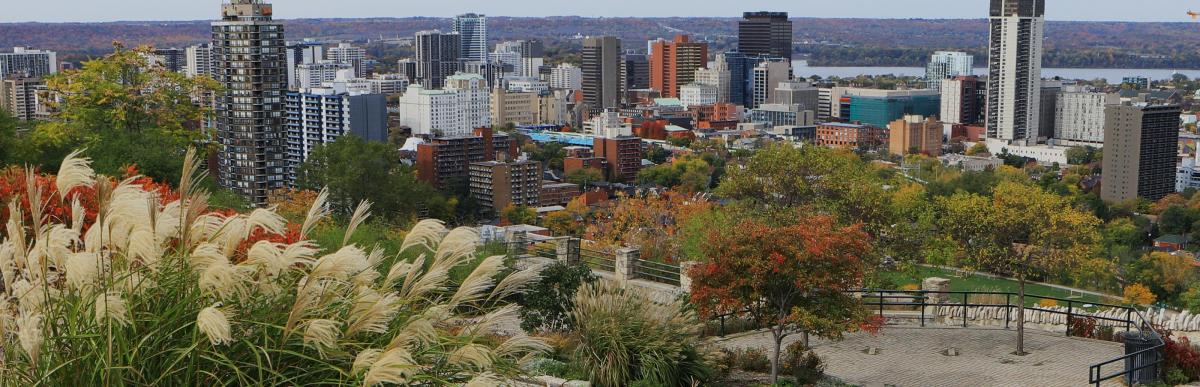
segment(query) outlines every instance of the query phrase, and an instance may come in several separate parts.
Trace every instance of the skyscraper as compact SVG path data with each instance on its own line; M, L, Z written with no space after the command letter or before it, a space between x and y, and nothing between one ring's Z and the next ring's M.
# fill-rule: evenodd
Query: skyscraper
M48 75L58 73L58 65L56 53L52 51L40 50L22 47L15 47L12 53L0 53L0 80L11 75L19 75L27 77L42 77Z
M1104 139L1104 152L1102 171L1101 198L1107 201L1121 201L1138 197L1155 201L1175 191L1176 159L1181 107L1171 105L1150 106L1108 105L1105 110Z
M454 74L459 70L461 36L457 33L445 33L436 30L417 32L414 40L418 82L426 89L439 89L443 87L446 77Z
M941 84L943 80L960 76L968 76L973 75L974 56L964 52L936 51L932 56L926 70L926 81L929 89L937 90L941 90Z
M729 63L724 55L718 55L715 60L714 64L709 68L696 69L695 80L696 83L708 85L716 87L718 95L717 98L718 102L725 103L731 102L731 72Z
M212 46L208 43L186 47L185 58L186 62L185 69L185 74L190 77L200 76L200 75L212 77L214 70L215 63L212 54Z
M1102 146L1104 141L1104 134L1106 106L1118 103L1120 99L1118 94L1086 92L1064 92L1057 95L1057 101L1055 109L1056 121L1053 138L1070 143L1087 143Z
M691 83L695 80L695 70L707 67L708 47L706 43L692 41L688 35L680 35L669 41L657 41L653 43L650 55L650 80L651 88L660 91L663 97L679 97L679 87Z
M187 63L186 54L186 50L178 48L160 48L153 51L153 57L155 61L165 69L172 72L177 72L181 73L185 72L185 68Z
M366 78L368 74L366 63L366 49L360 47L356 47L349 43L339 43L337 47L330 48L326 53L326 59L332 61L339 63L346 63L354 67L356 77L361 78Z
M537 77L541 68L544 64L545 51L543 42L541 40L533 39L531 40L520 40L503 42L496 45L493 55L501 53L509 53L516 54L516 63L513 64L514 68L514 73L521 77Z
M646 54L636 54L626 53L623 58L624 86L626 90L630 90L647 89L651 88L650 64L650 60Z
M983 110L986 99L986 83L975 76L959 76L941 81L941 122L948 124L958 124L975 125L983 122Z
M460 35L460 53L462 60L469 61L486 62L488 54L488 41L486 19L486 15L469 13L461 15L455 17L453 23L453 31Z
M609 108L619 107L623 87L621 83L621 43L618 38L609 36L603 37L590 37L585 39L583 43L581 72L582 82L583 100L590 112L597 113Z
M766 104L775 103L775 90L781 82L789 81L792 77L792 71L791 62L787 60L773 58L770 60L766 60L759 63L751 70L751 81L750 85L751 97L747 102L746 108L757 108L760 104Z
M215 61L215 78L225 89L216 97L216 135L219 145L217 178L220 184L247 198L255 205L265 205L270 191L283 188L286 176L284 121L284 95L288 85L283 24L272 21L273 10L271 5L259 0L232 0L222 5L222 20L212 22L213 54Z
M301 88L298 72L298 67L302 65L316 63L324 59L324 47L319 43L307 41L288 45L286 48L287 54L287 67L289 83L289 89L293 90L297 90Z
M738 51L747 56L770 56L790 59L792 55L792 46L793 24L788 18L788 12L746 12L739 23L738 34Z
M987 138L1025 145L1036 143L1039 133L1040 115L1041 67L1044 27L1044 0L991 0L990 20L989 75L987 114Z

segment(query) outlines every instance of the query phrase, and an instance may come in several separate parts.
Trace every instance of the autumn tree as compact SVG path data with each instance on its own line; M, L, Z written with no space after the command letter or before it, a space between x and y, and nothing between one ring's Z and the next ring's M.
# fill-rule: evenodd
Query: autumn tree
M1194 259L1183 254L1174 254L1163 252L1152 252L1143 256L1129 266L1127 271L1132 273L1136 280L1145 284L1161 299L1169 300L1173 299L1186 290L1195 277L1194 270Z
M614 201L615 205L599 211L589 223L584 238L596 242L601 246L612 248L623 246L638 246L644 259L660 261L669 261L678 258L681 239L677 237L682 227L694 216L710 209L713 205L702 197L668 191L663 193L640 196L624 196Z
M35 149L24 162L54 167L69 150L86 148L96 171L119 177L127 165L136 165L141 173L160 181L177 182L181 173L183 156L187 148L211 144L212 135L201 128L201 120L211 115L211 108L204 101L220 88L219 84L207 77L188 77L153 64L148 59L149 48L128 49L117 44L113 53L101 58L84 62L82 68L61 72L46 79L47 91L60 99L50 104L56 109L54 120L38 124L28 135L22 136L28 148Z
M1152 304L1156 301L1156 296L1148 287L1140 283L1135 283L1124 288L1123 295L1123 299L1126 303L1135 305L1144 306Z
M875 254L869 259L876 260L886 255L901 258L917 258L910 236L925 234L919 221L926 211L916 207L895 206L892 202L917 203L925 200L926 193L918 187L907 187L900 193L890 193L880 170L851 153L822 147L807 146L800 149L789 145L774 145L758 151L740 166L728 168L725 178L716 191L718 196L741 202L746 210L785 223L798 207L828 213L846 224L860 224L864 232L875 238Z
M706 259L688 272L692 279L691 299L704 316L746 311L756 320L769 325L773 340L771 376L774 383L779 377L781 341L787 336L799 332L834 339L865 326L868 314L856 298L844 291L861 286L865 266L861 258L871 250L870 238L857 226L839 227L830 216L798 214L793 225L779 227L748 219L732 228L712 230L704 247Z
M501 217L510 224L514 225L533 224L537 222L537 213L535 209L526 206L510 205L501 210Z
M962 192L940 200L942 216L938 221L940 230L958 244L958 252L963 262L976 268L1014 276L1019 283L1018 302L1018 333L1016 354L1024 355L1024 340L1025 284L1031 278L1052 271L1075 267L1094 255L1099 241L1098 228L1100 222L1090 213L1074 208L1067 199L1030 185L1005 181L996 186L992 198Z

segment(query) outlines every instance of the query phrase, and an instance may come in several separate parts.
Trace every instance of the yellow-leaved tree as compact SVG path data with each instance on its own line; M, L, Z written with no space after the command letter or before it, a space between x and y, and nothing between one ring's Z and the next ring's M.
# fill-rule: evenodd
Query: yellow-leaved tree
M1098 226L1100 221L1090 213L1074 207L1068 199L1043 190L1035 186L1006 180L996 187L991 198L975 194L960 193L939 200L942 211L938 224L941 232L956 243L960 261L979 269L986 270L1015 277L1019 283L1017 321L1018 333L1016 354L1024 355L1024 340L1025 284L1031 277L1076 266L1095 255L1099 241Z

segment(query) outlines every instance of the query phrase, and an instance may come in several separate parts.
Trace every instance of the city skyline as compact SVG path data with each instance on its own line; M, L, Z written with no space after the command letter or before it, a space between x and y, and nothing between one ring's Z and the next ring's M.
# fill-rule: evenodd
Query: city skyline
M735 2L703 1L700 7L694 1L672 0L649 3L635 0L612 0L605 2L574 2L567 4L550 0L516 0L505 2L488 2L476 0L455 0L399 5L381 0L344 0L336 10L318 0L292 0L285 4L276 4L276 19L397 17L452 17L460 13L475 12L501 17L505 16L664 17L737 17L744 11L763 10L788 12L794 17L849 18L878 18L975 19L987 17L988 0L953 1L949 0L851 0L817 5L773 0L750 0ZM102 0L53 0L38 2L18 2L6 5L6 12L0 15L0 23L23 22L187 21L211 19L211 8L219 5L220 1ZM1200 10L1200 4L1190 0L1159 0L1155 6L1121 0L1056 0L1047 4L1047 20L1166 22L1186 22L1190 20L1184 13L1190 9Z

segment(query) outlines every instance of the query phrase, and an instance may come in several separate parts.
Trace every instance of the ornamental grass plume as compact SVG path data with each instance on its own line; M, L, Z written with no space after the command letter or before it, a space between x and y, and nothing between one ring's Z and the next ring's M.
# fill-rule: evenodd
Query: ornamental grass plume
M20 190L0 191L0 201L5 207L0 243L0 386L40 385L468 385L497 385L521 373L522 362L549 349L540 339L520 335L497 338L516 317L508 298L541 278L537 267L511 271L502 257L478 257L479 233L470 227L448 230L441 221L421 221L408 233L400 252L352 244L354 230L369 219L369 202L361 203L338 246L321 246L306 238L336 221L321 222L330 215L326 190L318 195L302 224L290 224L270 207L243 213L209 208L196 153L189 150L177 192L134 175L119 181L95 174L81 151L70 154L57 178L22 169ZM450 278L451 270L459 271L469 262L480 262L461 283ZM29 206L52 201L54 206Z

